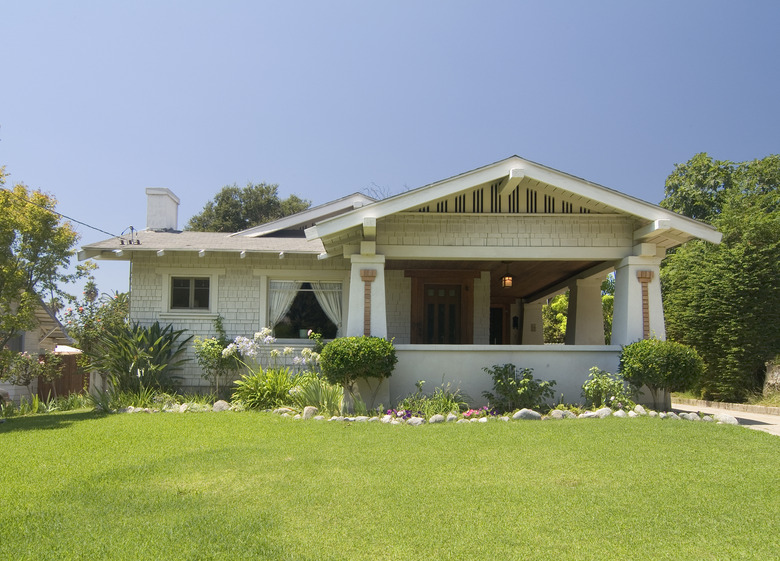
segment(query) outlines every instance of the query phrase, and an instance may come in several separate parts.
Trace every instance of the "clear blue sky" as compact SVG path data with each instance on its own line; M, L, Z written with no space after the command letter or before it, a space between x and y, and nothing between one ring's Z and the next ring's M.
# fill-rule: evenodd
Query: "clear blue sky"
M282 196L294 193L318 204L375 185L391 193L418 187L516 154L655 203L663 198L663 183L675 164L703 151L719 159L742 161L780 152L780 1L475 1L301 2L219 1L47 1L25 0L0 5L0 160L12 178L56 195L60 212L113 233L145 226L145 187L168 187L181 198L180 226L225 185L250 182L279 183ZM96 276L101 290L126 290L128 265L104 264ZM83 244L109 237L79 226Z

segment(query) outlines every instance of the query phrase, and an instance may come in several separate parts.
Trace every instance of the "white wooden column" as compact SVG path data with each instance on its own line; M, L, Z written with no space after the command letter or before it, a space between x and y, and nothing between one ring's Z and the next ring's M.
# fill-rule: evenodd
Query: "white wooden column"
M387 330L385 284L384 267L385 259L383 255L356 255L351 255L351 268L349 302L346 336L361 336L365 334L366 327L370 327L370 335L387 338Z
M520 343L524 345L544 345L544 339L542 311L544 302L540 301L523 304L523 314L522 337Z
M579 279L570 285L569 302L565 340L566 345L605 345L603 322L603 315L601 295L601 285L604 280L598 276L585 279Z
M615 293L611 344L616 345L626 345L638 340L651 337L665 340L665 325L661 295L660 274L660 258L632 256L624 259L616 265Z

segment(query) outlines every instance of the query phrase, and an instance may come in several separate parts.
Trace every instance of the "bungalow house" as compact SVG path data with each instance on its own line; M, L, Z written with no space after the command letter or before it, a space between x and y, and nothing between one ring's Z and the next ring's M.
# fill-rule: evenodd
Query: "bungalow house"
M74 342L67 334L53 311L42 302L35 310L36 325L32 330L18 334L10 340L7 346L11 351L21 353L25 352L34 356L47 352L55 352L58 345L68 345ZM35 379L30 385L29 390L22 386L16 386L6 382L0 382L0 396L18 403L22 397L30 399L29 391L36 395L38 388L38 383Z
M721 236L715 229L652 204L519 157L513 157L380 201L356 194L234 234L179 232L177 214L179 199L167 189L148 189L147 229L130 238L115 238L85 246L79 257L130 261L132 270L130 315L133 321L170 323L200 335L213 334L212 322L220 313L229 336L250 335L264 326L272 326L281 346L305 345L308 328L322 332L327 337L368 334L393 339L400 359L392 376L378 390L375 403L394 404L424 379L428 389L449 381L478 402L492 383L482 368L507 363L533 368L535 377L557 380L556 393L569 402L579 401L582 384L592 366L615 372L621 346L644 337L665 337L658 267L667 250L697 237L718 244ZM571 291L565 345L544 345L541 308L548 298L567 290ZM599 285L614 270L616 284L611 345L605 345ZM184 372L190 391L204 385L195 362Z

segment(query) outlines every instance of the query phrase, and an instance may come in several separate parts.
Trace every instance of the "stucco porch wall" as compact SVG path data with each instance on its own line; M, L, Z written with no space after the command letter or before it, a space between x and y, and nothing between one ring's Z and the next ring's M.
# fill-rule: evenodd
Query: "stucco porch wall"
M635 221L629 217L616 215L578 214L548 216L531 214L517 215L498 214L486 215L465 214L405 213L382 218L377 224L377 247L381 253L381 246L473 246L506 247L629 247L634 245L633 232L636 227Z
M582 403L581 387L587 378L591 367L596 366L611 373L617 370L621 346L572 346L556 345L512 346L474 345L396 345L398 362L392 375L379 391L375 405L381 403L395 405L408 394L415 391L415 383L419 380L425 380L424 392L431 394L436 387L449 383L469 396L470 406L481 406L487 403L481 392L493 390L491 377L482 368L511 363L520 368L533 368L535 378L556 381L555 394L556 403L563 396L563 401L569 403Z

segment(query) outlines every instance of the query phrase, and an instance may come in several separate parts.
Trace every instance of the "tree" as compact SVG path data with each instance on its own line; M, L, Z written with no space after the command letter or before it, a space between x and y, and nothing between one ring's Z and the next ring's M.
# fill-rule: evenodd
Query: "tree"
M285 199L281 199L278 194L278 185L262 183L254 184L250 182L243 189L235 185L223 187L211 201L207 202L202 211L190 218L184 229L194 231L235 232L300 212L310 207L311 202L292 195Z
M70 298L59 287L87 274L88 266L79 266L74 274L65 273L78 237L69 222L62 222L60 215L55 213L56 199L39 191L32 191L22 184L16 184L11 191L4 188L6 174L4 167L0 167L0 270L0 349L4 348L11 339L18 334L33 329L36 324L34 313L45 299L52 301L60 298Z
M780 252L780 156L775 155L759 160L734 164L713 161L700 153L684 166L677 166L674 175L675 186L686 185L689 200L709 201L710 211L706 218L724 234L720 246L700 241L692 241L679 248L665 260L661 275L668 338L694 347L704 359L706 371L694 386L704 397L728 401L743 401L751 392L759 389L765 376L765 363L780 352ZM690 211L692 205L678 203L678 189L665 198L667 208ZM682 169L696 170L691 181L678 172ZM698 184L704 192L698 197L692 190ZM715 189L707 187L719 182L723 187ZM701 174L709 169L710 178Z
M104 333L116 333L129 326L129 298L127 293L101 294L94 281L91 277L86 284L83 294L83 299L74 301L72 305L67 307L63 315L64 325L68 333L75 341L75 346L83 351L78 360L81 367L88 371L95 369L93 362L100 359L102 352L99 345Z

